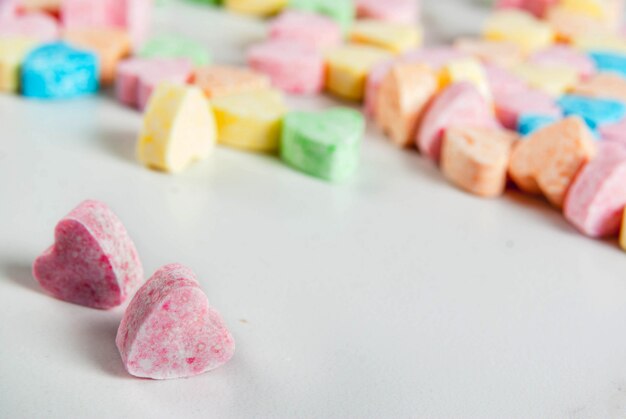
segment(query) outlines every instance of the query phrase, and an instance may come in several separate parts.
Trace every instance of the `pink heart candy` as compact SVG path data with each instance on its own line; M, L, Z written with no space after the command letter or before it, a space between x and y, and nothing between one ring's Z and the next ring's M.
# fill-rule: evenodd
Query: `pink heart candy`
M120 62L116 70L116 95L119 101L129 106L136 107L143 111L153 90L159 83L165 81L183 84L187 82L192 75L193 67L192 62L186 59L133 58Z
M45 290L56 298L77 304L99 309L108 309L122 304L126 299L143 280L143 270L135 247L122 223L106 205L97 201L89 200L80 204L58 223L55 230L55 243L34 261L33 275Z
M134 376L155 379L167 379L194 376L216 368L228 362L234 353L235 343L218 312L210 306L206 296L199 286L194 274L190 269L179 264L170 264L159 269L139 290L127 308L117 333L116 343L127 371Z
M34 12L12 18L0 19L0 37L7 36L14 36L31 38L43 42L55 41L59 36L59 28L55 19L49 15L44 13Z

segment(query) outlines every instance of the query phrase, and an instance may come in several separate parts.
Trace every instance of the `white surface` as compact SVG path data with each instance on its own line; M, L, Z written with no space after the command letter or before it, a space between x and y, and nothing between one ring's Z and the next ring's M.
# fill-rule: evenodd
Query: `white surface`
M580 236L545 203L511 194L500 200L479 200L450 187L432 165L414 153L400 151L372 132L366 139L361 172L349 183L334 187L290 170L274 158L220 148L213 158L176 177L145 170L134 161L134 144L140 116L105 97L50 104L0 95L0 310L0 418L140 417L165 418L373 417L578 418L624 417L626 413L626 256L612 243L595 242ZM238 350L232 361L216 371L191 379L160 382L130 378L124 371L113 341L123 309L101 312L60 302L44 295L30 276L30 262L52 242L54 223L86 197L106 201L124 221L136 243L148 274L167 262L181 262L195 269L212 303L222 312L236 339ZM263 34L260 22L221 15L189 6L178 15L162 12L159 23L188 21L184 28L209 41L218 61L241 61L240 47ZM450 1L427 2L429 21L437 24L439 35L449 36L455 31L449 16L465 16ZM317 107L331 100L298 99L297 107Z

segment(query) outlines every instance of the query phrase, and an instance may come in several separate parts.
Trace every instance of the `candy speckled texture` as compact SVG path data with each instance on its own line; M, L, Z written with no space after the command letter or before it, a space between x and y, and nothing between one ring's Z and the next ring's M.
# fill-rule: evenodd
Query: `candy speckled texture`
M289 165L307 174L330 181L340 181L350 176L357 169L360 158L360 149L365 126L364 119L359 112L346 108L335 108L320 112L291 112L286 115L283 125L280 150L281 158Z
M273 40L286 40L310 45L320 50L338 45L342 42L342 31L340 26L334 21L326 16L304 11L295 11L291 10L283 13L271 22L269 29L269 38Z
M47 292L58 299L98 309L108 309L122 304L143 280L143 270L135 247L122 223L106 205L97 201L85 201L73 210L57 224L55 231L55 243L34 261L32 274Z
M138 139L137 154L140 162L149 167L173 173L181 171L195 161L205 159L213 149L216 141L216 130L214 117L209 103L200 89L196 87L179 85L166 82L159 85L154 92L149 101L144 117L143 127Z
M139 290L132 300L125 313L117 333L116 343L126 370L133 376L156 379L171 379L195 376L214 369L228 362L234 354L235 343L220 314L210 305L207 297L200 287L194 273L187 267L177 264L170 264L159 269Z
M600 146L598 156L583 168L571 187L566 200L564 213L566 218L583 233L591 237L601 237L614 236L618 234L626 201L626 148L621 144L608 142Z
M26 57L22 65L21 78L22 93L25 97L44 99L66 99L95 93L99 88L98 80L99 68L97 56L90 52L76 49L64 43L53 43L43 45L30 52Z
M579 170L590 160L595 156L596 148L593 137L583 121L576 117L570 117L545 127L535 132L525 140L519 142L512 154L509 172L513 180L522 191L533 194L543 194L556 208L562 208L567 191Z
M416 143L420 151L429 158L438 162L440 157L442 139L446 129L457 125L461 126L494 128L498 126L490 106L482 94L469 82L462 82L451 85L436 97L424 116L416 138Z

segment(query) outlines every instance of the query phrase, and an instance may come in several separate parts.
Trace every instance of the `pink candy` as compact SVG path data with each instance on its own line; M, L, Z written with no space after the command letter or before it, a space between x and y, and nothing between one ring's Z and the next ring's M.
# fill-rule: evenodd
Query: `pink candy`
M571 68L577 71L580 77L589 77L596 73L595 63L585 54L573 48L562 45L555 45L537 52L530 56L529 63L545 66L557 66Z
M248 53L248 63L251 68L270 77L273 85L289 93L304 94L310 94L322 91L325 80L325 64L322 55L312 46L295 42L283 41L270 41L252 47Z
M558 118L562 116L561 110L550 95L541 91L529 89L525 91L517 91L511 94L501 95L494 95L494 99L496 108L496 114L501 124L506 128L516 130L519 118L522 114L531 114L545 116L553 116Z
M121 222L105 204L95 201L85 201L72 211L57 224L55 231L55 243L34 261L33 275L45 290L56 298L77 304L99 309L108 309L122 304L131 293L143 280L143 270L135 246Z
M381 20L385 21L410 24L414 24L418 22L420 18L420 13L419 2L415 0L356 0L356 4L357 16L360 18Z
M16 15L17 11L18 1L16 0L0 0L0 21L5 19L12 18ZM5 22L1 22L0 28Z
M416 140L417 146L422 153L433 160L438 162L440 157L443 136L447 128L458 126L493 128L499 127L488 104L483 95L469 82L461 82L448 87L437 97L424 115Z
M129 106L136 107L143 111L154 88L161 82L166 81L183 84L187 82L192 75L193 67L191 62L186 59L151 59L134 58L123 61L117 66L116 87L116 95L119 101Z
M626 117L619 122L612 124L600 126L599 131L601 136L604 140L622 143L626 147Z
M318 14L298 11L288 11L283 13L277 18L272 21L269 28L269 38L272 40L281 40L297 42L311 46L319 50L341 44L342 38L342 31L340 26L336 22L329 18Z
M118 330L116 343L127 371L134 376L158 379L167 379L194 376L216 368L229 361L234 354L235 343L222 318L216 310L209 306L208 299L199 286L194 274L190 269L178 264L171 264L161 268L140 288L128 307Z
M601 145L598 156L585 166L572 185L566 198L564 212L566 218L583 233L592 237L604 237L617 235L619 231L624 209L626 205L626 148L620 143L608 142Z
M514 8L521 9L533 14L538 17L543 17L548 11L551 7L558 4L560 0L498 0L496 3L496 8L502 9L505 8Z
M50 16L44 13L38 13L34 12L28 14L6 19L0 21L0 37L9 36L25 37L35 39L38 41L45 42L53 41L59 37L59 29L56 20Z

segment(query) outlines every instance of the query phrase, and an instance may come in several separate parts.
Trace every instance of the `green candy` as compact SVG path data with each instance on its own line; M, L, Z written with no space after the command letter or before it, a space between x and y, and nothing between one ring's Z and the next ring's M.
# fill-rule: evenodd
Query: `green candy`
M365 122L363 116L357 111L347 108L340 107L320 112L291 112L284 118L282 131L280 153L282 159L289 165L300 171L319 178L331 181L340 181L350 176L357 168L359 164L361 143L365 128Z
M173 35L163 35L152 38L145 43L137 55L144 58L187 58L191 60L195 66L204 66L210 64L210 59L209 54L204 46L196 41Z
M289 0L289 8L307 11L325 15L333 19L338 22L345 32L347 31L353 23L355 16L355 8L353 0Z

